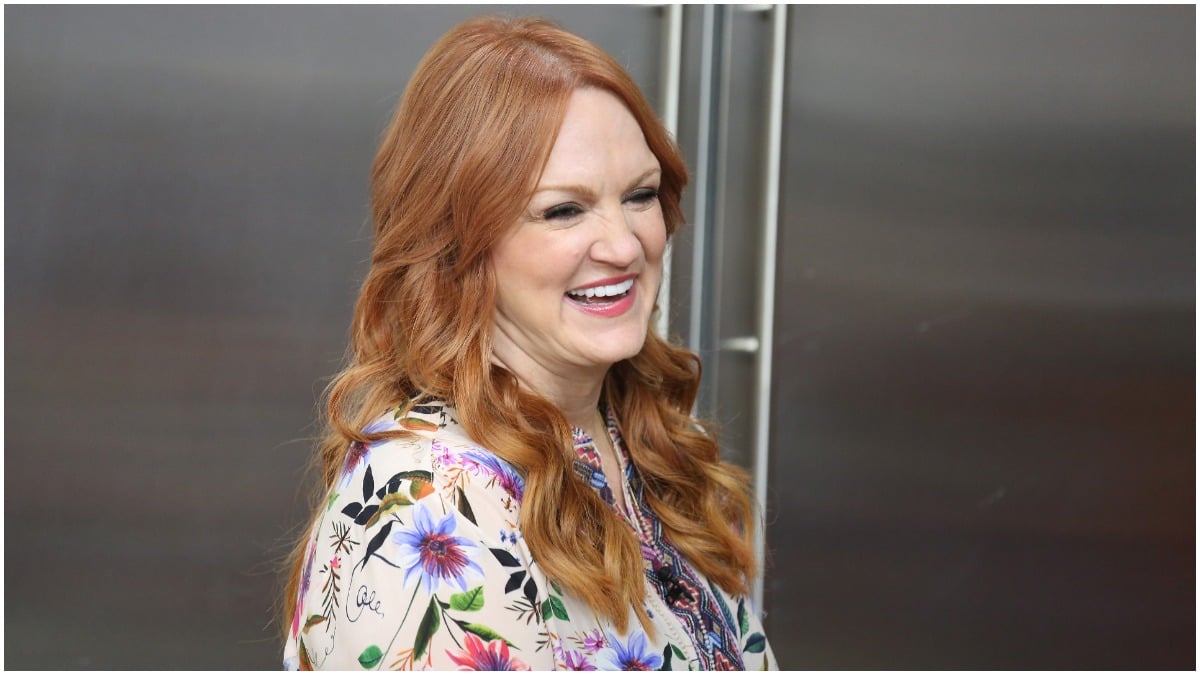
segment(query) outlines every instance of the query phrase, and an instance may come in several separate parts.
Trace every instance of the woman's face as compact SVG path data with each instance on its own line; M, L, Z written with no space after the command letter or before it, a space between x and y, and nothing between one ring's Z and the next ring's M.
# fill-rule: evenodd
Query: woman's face
M562 378L603 372L614 363L637 354L643 345L659 287L666 236L664 220L657 193L661 175L660 166L634 117L616 97L603 90L585 88L574 91L553 149L525 214L493 249L492 263L498 287L494 348L497 359L520 377L538 379L537 371Z

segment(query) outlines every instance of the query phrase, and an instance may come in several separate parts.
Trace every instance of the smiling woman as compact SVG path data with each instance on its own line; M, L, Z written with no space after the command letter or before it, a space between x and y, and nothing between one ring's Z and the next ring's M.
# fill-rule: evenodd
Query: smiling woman
M527 214L496 245L491 257L497 288L493 358L539 392L556 391L569 420L579 407L578 422L589 426L604 374L613 363L635 356L643 346L661 278L666 229L657 194L661 171L635 119L618 99L604 91L590 88L578 90L571 96L566 114ZM597 391L578 391L579 382L593 382ZM564 395L580 399L576 402L562 401Z
M743 472L720 461L716 442L690 414L699 383L698 359L651 332L666 240L683 223L678 200L688 177L677 149L628 75L596 46L542 21L487 19L469 21L444 36L422 60L379 151L371 180L376 241L371 266L355 310L351 362L329 387L328 434L320 453L323 483L311 527L296 549L288 594L285 663L290 668L583 669L757 669L776 665L745 594L755 571L749 541L757 517Z

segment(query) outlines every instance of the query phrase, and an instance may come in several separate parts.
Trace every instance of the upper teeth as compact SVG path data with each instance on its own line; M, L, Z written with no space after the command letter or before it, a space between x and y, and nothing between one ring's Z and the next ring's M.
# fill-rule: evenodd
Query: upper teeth
M568 291L569 294L578 297L609 297L623 294L630 290L634 282L633 278L613 285L597 286L584 289L574 290Z

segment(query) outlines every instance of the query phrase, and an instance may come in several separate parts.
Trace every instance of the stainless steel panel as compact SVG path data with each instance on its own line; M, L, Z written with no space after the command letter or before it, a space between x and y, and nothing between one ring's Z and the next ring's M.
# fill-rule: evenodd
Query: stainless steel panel
M717 288L714 298L717 319L716 346L724 346L714 358L714 371L705 386L715 389L714 415L721 425L723 451L726 458L750 469L753 463L752 452L754 414L755 366L754 353L729 348L728 339L757 335L757 309L761 265L760 250L764 218L763 186L767 179L764 168L767 144L771 31L770 13L739 8L732 12L731 35L732 60L729 98L722 126L727 138L721 160L724 166L723 200L715 253Z
M762 287L774 288L774 272L766 268L775 256L773 232L778 190L770 187L778 180L779 112L783 105L780 91L771 99L772 58L783 64L782 54L773 54L774 42L782 49L785 24L780 20L777 40L773 31L772 14L761 7L704 7L693 11L692 74L690 91L694 116L685 116L681 129L694 131L693 137L680 136L685 150L694 148L694 177L688 214L691 225L676 242L690 252L681 280L689 284L690 296L686 323L673 314L675 325L687 324L684 343L700 354L704 375L696 408L700 415L719 422L723 457L748 469L756 482L756 489L765 492L766 453L755 449L761 434L764 449L769 405L770 365L757 348L771 341L758 334L774 315L762 302L770 302ZM777 114L773 133L768 122L773 105ZM761 559L762 531L756 532L756 549ZM761 601L761 580L754 585L754 598ZM774 169L767 170L767 156L775 156ZM762 429L757 426L759 408L764 412Z
M437 36L462 19L480 12L547 14L615 54L656 102L661 11L651 7L153 7L14 6L5 8L5 298L6 304L5 665L11 668L276 669L280 648L272 625L277 561L305 513L298 494L319 389L339 365L356 287L369 252L365 185L376 140L417 61Z
M692 165L694 183L684 197L689 226L675 238L671 325L681 341L700 352L705 370L697 412L720 423L723 457L748 468L752 462L750 448L753 417L754 353L720 347L724 340L755 335L759 261L763 208L763 158L765 154L770 34L769 14L737 7L688 7L685 16L685 65L679 142ZM706 76L711 74L702 67L705 57L713 60L712 125L705 152L700 138L706 129L702 117ZM715 37L710 45L703 33L706 12L713 15ZM706 247L706 254L697 257L695 246ZM699 235L702 227L709 229L706 238ZM705 49L719 53L705 55ZM705 171L705 159L712 163Z
M782 665L794 668L1195 668L1195 11L1193 7L972 7L792 7L790 13L787 118L776 341L767 629Z

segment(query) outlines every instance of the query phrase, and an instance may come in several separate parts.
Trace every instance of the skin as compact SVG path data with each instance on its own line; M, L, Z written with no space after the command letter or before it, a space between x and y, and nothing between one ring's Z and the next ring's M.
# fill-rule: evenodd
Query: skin
M637 354L644 343L661 279L666 230L657 194L661 169L634 117L617 98L605 91L585 87L572 94L559 134L525 214L495 246L491 260L498 284L493 353L493 360L515 374L520 382L557 405L569 421L596 439L603 468L623 509L623 497L616 481L623 476L598 411L602 382L612 364ZM620 316L596 316L566 297L567 291L591 285L600 280L634 275L633 305Z

